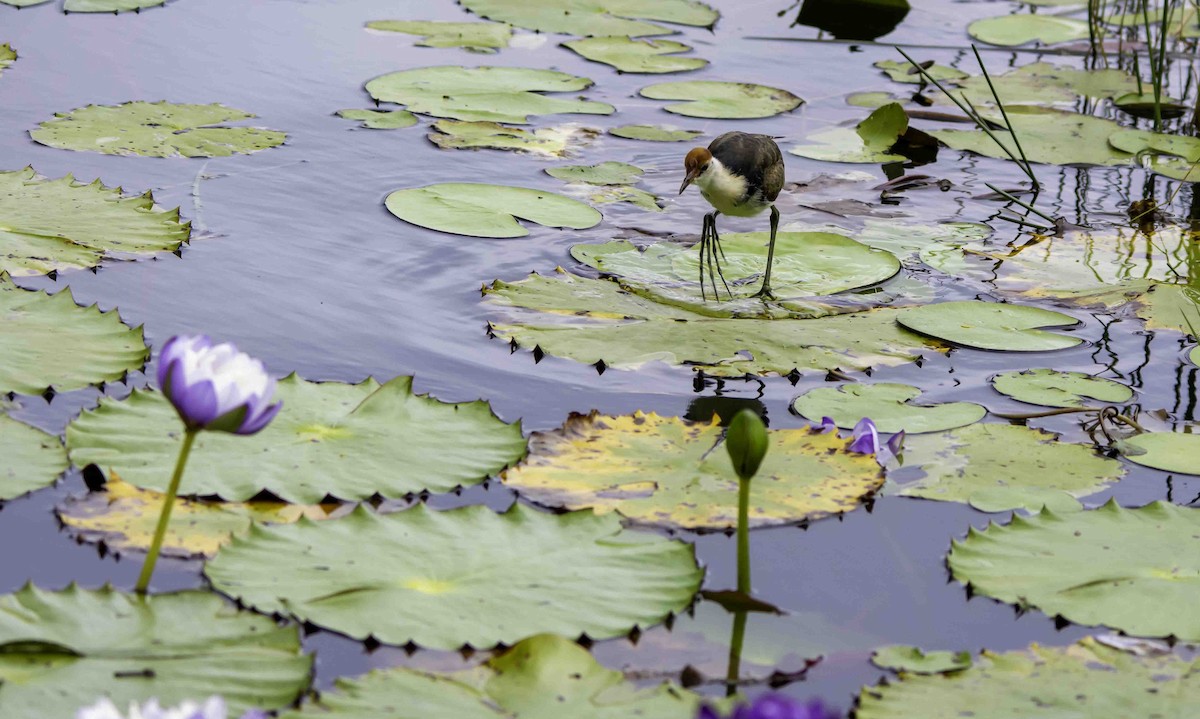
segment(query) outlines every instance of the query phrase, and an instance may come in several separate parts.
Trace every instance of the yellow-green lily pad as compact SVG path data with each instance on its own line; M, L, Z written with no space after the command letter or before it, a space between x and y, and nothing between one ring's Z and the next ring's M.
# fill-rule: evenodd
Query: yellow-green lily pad
M452 234L492 238L525 237L530 232L517 221L517 217L543 226L585 229L598 224L602 218L600 213L585 203L544 190L477 183L442 183L422 187L397 190L386 196L385 205L393 215L414 225Z
M1108 403L1123 403L1133 398L1133 389L1114 381L1095 377L1079 372L1060 371L1047 368L1041 369L1017 370L998 374L992 378L992 384L997 391L1020 401L1048 407L1083 407L1095 402Z
M718 119L747 119L768 117L792 111L805 101L786 90L757 84L719 81L681 81L651 85L640 90L640 96L650 99L679 102L667 105L664 109L668 112L691 117Z
M68 467L65 450L60 439L10 417L0 411L0 500L9 500L53 484Z
M415 44L419 46L443 48L448 47L458 47L481 53L493 53L500 49L508 47L512 34L511 27L504 23L482 22L445 22L423 21L382 20L367 22L366 27L374 30L422 36Z
M694 49L686 44L664 39L636 39L624 36L611 37L589 37L563 42L563 46L589 60L609 65L624 73L653 74L664 74L696 70L708 66L708 61L699 57L679 56Z
M828 416L841 428L853 428L862 417L870 417L880 432L891 433L903 431L909 434L941 431L971 424L983 418L987 411L983 406L968 402L955 402L927 405L912 404L911 401L919 397L922 390L913 386L895 383L845 383L835 387L820 387L810 390L793 401L792 408L796 413L815 421Z
M1076 326L1079 321L1068 315L1054 311L1025 305L976 301L951 301L902 310L897 320L908 329L962 346L997 351L1048 351L1073 347L1083 342L1081 338L1048 332L1039 328Z

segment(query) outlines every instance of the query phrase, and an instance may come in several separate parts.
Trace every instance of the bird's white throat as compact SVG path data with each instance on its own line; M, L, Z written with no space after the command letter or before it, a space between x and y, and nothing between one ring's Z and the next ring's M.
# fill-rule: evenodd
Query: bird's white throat
M696 178L696 183L705 199L722 214L734 216L752 216L761 212L765 206L754 202L747 202L747 183L746 179L732 172L714 157L710 161L706 170Z

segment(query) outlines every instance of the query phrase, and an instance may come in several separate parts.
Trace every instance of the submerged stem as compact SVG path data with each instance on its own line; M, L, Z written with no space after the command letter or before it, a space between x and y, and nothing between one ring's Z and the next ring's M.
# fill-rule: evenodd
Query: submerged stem
M739 483L739 494L737 540L738 563L737 568L737 590L747 596L751 595L751 576L749 542L749 520L748 516L750 493L750 479L741 479Z
M199 429L185 429L184 437L171 480L166 493L153 539L136 585L135 591L140 594L146 594L158 558L187 460Z

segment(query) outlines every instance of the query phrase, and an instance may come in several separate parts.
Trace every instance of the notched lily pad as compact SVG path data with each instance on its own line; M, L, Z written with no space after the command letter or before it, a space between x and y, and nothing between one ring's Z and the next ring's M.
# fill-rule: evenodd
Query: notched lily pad
M627 139L657 142L678 142L689 141L705 133L701 131L677 129L669 127L656 125L625 125L607 130L610 135Z
M588 197L589 201L598 204L616 203L621 202L631 204L645 210L657 212L661 212L665 209L658 204L659 199L656 195L640 188L625 186L607 186L599 189Z
M432 143L443 149L487 149L508 150L552 157L565 157L571 154L571 150L591 143L599 134L599 130L573 125L567 125L529 130L486 121L469 122L443 119L432 124L432 131L427 136Z
M219 157L256 152L284 144L286 133L255 127L228 127L223 125L253 118L253 114L216 104L205 105L138 102L113 106L91 105L55 115L55 119L41 123L29 136L37 142L54 148L118 155L136 155L152 157Z
M954 301L938 303L904 310L898 315L898 321L911 330L966 347L999 351L1048 351L1073 347L1083 342L1081 338L1061 335L1040 329L1046 327L1069 327L1079 324L1078 320L1066 314L1032 306L976 301Z
M716 10L697 0L656 0L652 4L638 0L459 0L464 8L485 18L540 32L585 36L614 37L637 37L672 33L675 29L654 24L660 22L699 27L711 27L720 17Z
M719 119L745 119L769 117L791 111L803 103L802 99L785 90L756 84L715 81L680 81L653 85L643 88L639 93L643 98L681 102L668 105L663 109L669 112L691 117Z
M1173 473L1193 475L1200 475L1200 435L1194 434L1170 432L1146 432L1122 440L1117 444L1123 456L1133 463Z
M942 651L926 652L916 646L891 645L874 650L870 660L875 666L908 674L942 674L969 668L972 664L972 658L969 652L964 651L956 652Z
M1189 182L1200 182L1200 139L1194 137L1125 129L1115 132L1109 136L1109 144L1119 150L1144 156L1144 160L1152 171L1172 178Z
M414 44L425 47L459 47L482 53L494 53L499 49L508 47L512 34L511 26L503 23L481 22L450 22L384 20L367 22L366 27L375 30L423 36Z
M145 9L165 5L166 0L64 0L63 7L64 12L97 13L115 13Z
M570 509L591 508L600 513L615 512L637 523L673 528L720 530L736 526L739 482L721 442L724 435L718 423L704 424L639 411L631 415L572 414L562 428L530 436L530 453L524 462L502 474L502 481L528 499L547 506ZM847 451L850 440L804 428L768 431L769 450L751 486L750 521L754 527L810 521L853 510L882 486L883 475L873 456Z
M1114 381L1095 377L1079 372L1060 371L1046 368L1014 371L998 374L992 378L992 384L997 391L1020 401L1043 406L1064 408L1090 406L1097 402L1106 404L1126 402L1133 397L1133 389Z
M544 190L477 183L444 183L394 191L385 200L386 208L397 217L418 226L452 234L492 238L525 237L529 232L516 218L550 227L585 229L596 225L603 219L599 212L585 203Z
M909 434L941 431L974 423L983 418L987 410L978 404L966 402L956 402L928 405L911 404L911 400L919 397L922 391L914 386L892 383L846 383L836 387L819 387L811 390L793 400L792 409L800 415L813 420L829 417L841 428L853 428L862 417L870 417L880 432L891 433L903 431Z
M563 46L589 60L609 65L622 72L644 74L661 74L692 71L709 65L706 59L679 55L692 51L692 46L669 40L645 40L622 36L612 37L590 37L563 42Z
M17 60L18 55L14 49L9 44L5 43L6 44L0 44L0 74Z
M402 110L383 111L375 110L349 109L337 110L337 116L347 119L361 121L361 127L373 129L401 129L417 124L417 117L408 111Z
M53 484L68 467L65 450L59 438L48 434L36 428L18 421L0 412L0 501L12 499Z

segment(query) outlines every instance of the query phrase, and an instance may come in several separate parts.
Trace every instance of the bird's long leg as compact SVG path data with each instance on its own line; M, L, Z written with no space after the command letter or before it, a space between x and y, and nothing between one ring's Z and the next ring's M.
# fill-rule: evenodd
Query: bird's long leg
M715 283L716 277L720 277L730 299L732 299L732 293L724 276L720 263L721 259L725 257L716 227L716 217L720 212L715 211L707 216L709 224L708 242L709 276L716 298L719 299L719 293Z
M699 283L702 296L702 302L706 300L704 277L705 257L709 227L710 215L705 213L702 223L702 231L699 246L698 268L699 274Z
M780 214L776 207L772 204L770 218L770 236L768 254L763 284L760 290L754 296L766 299L776 299L770 285L770 281L774 250Z

